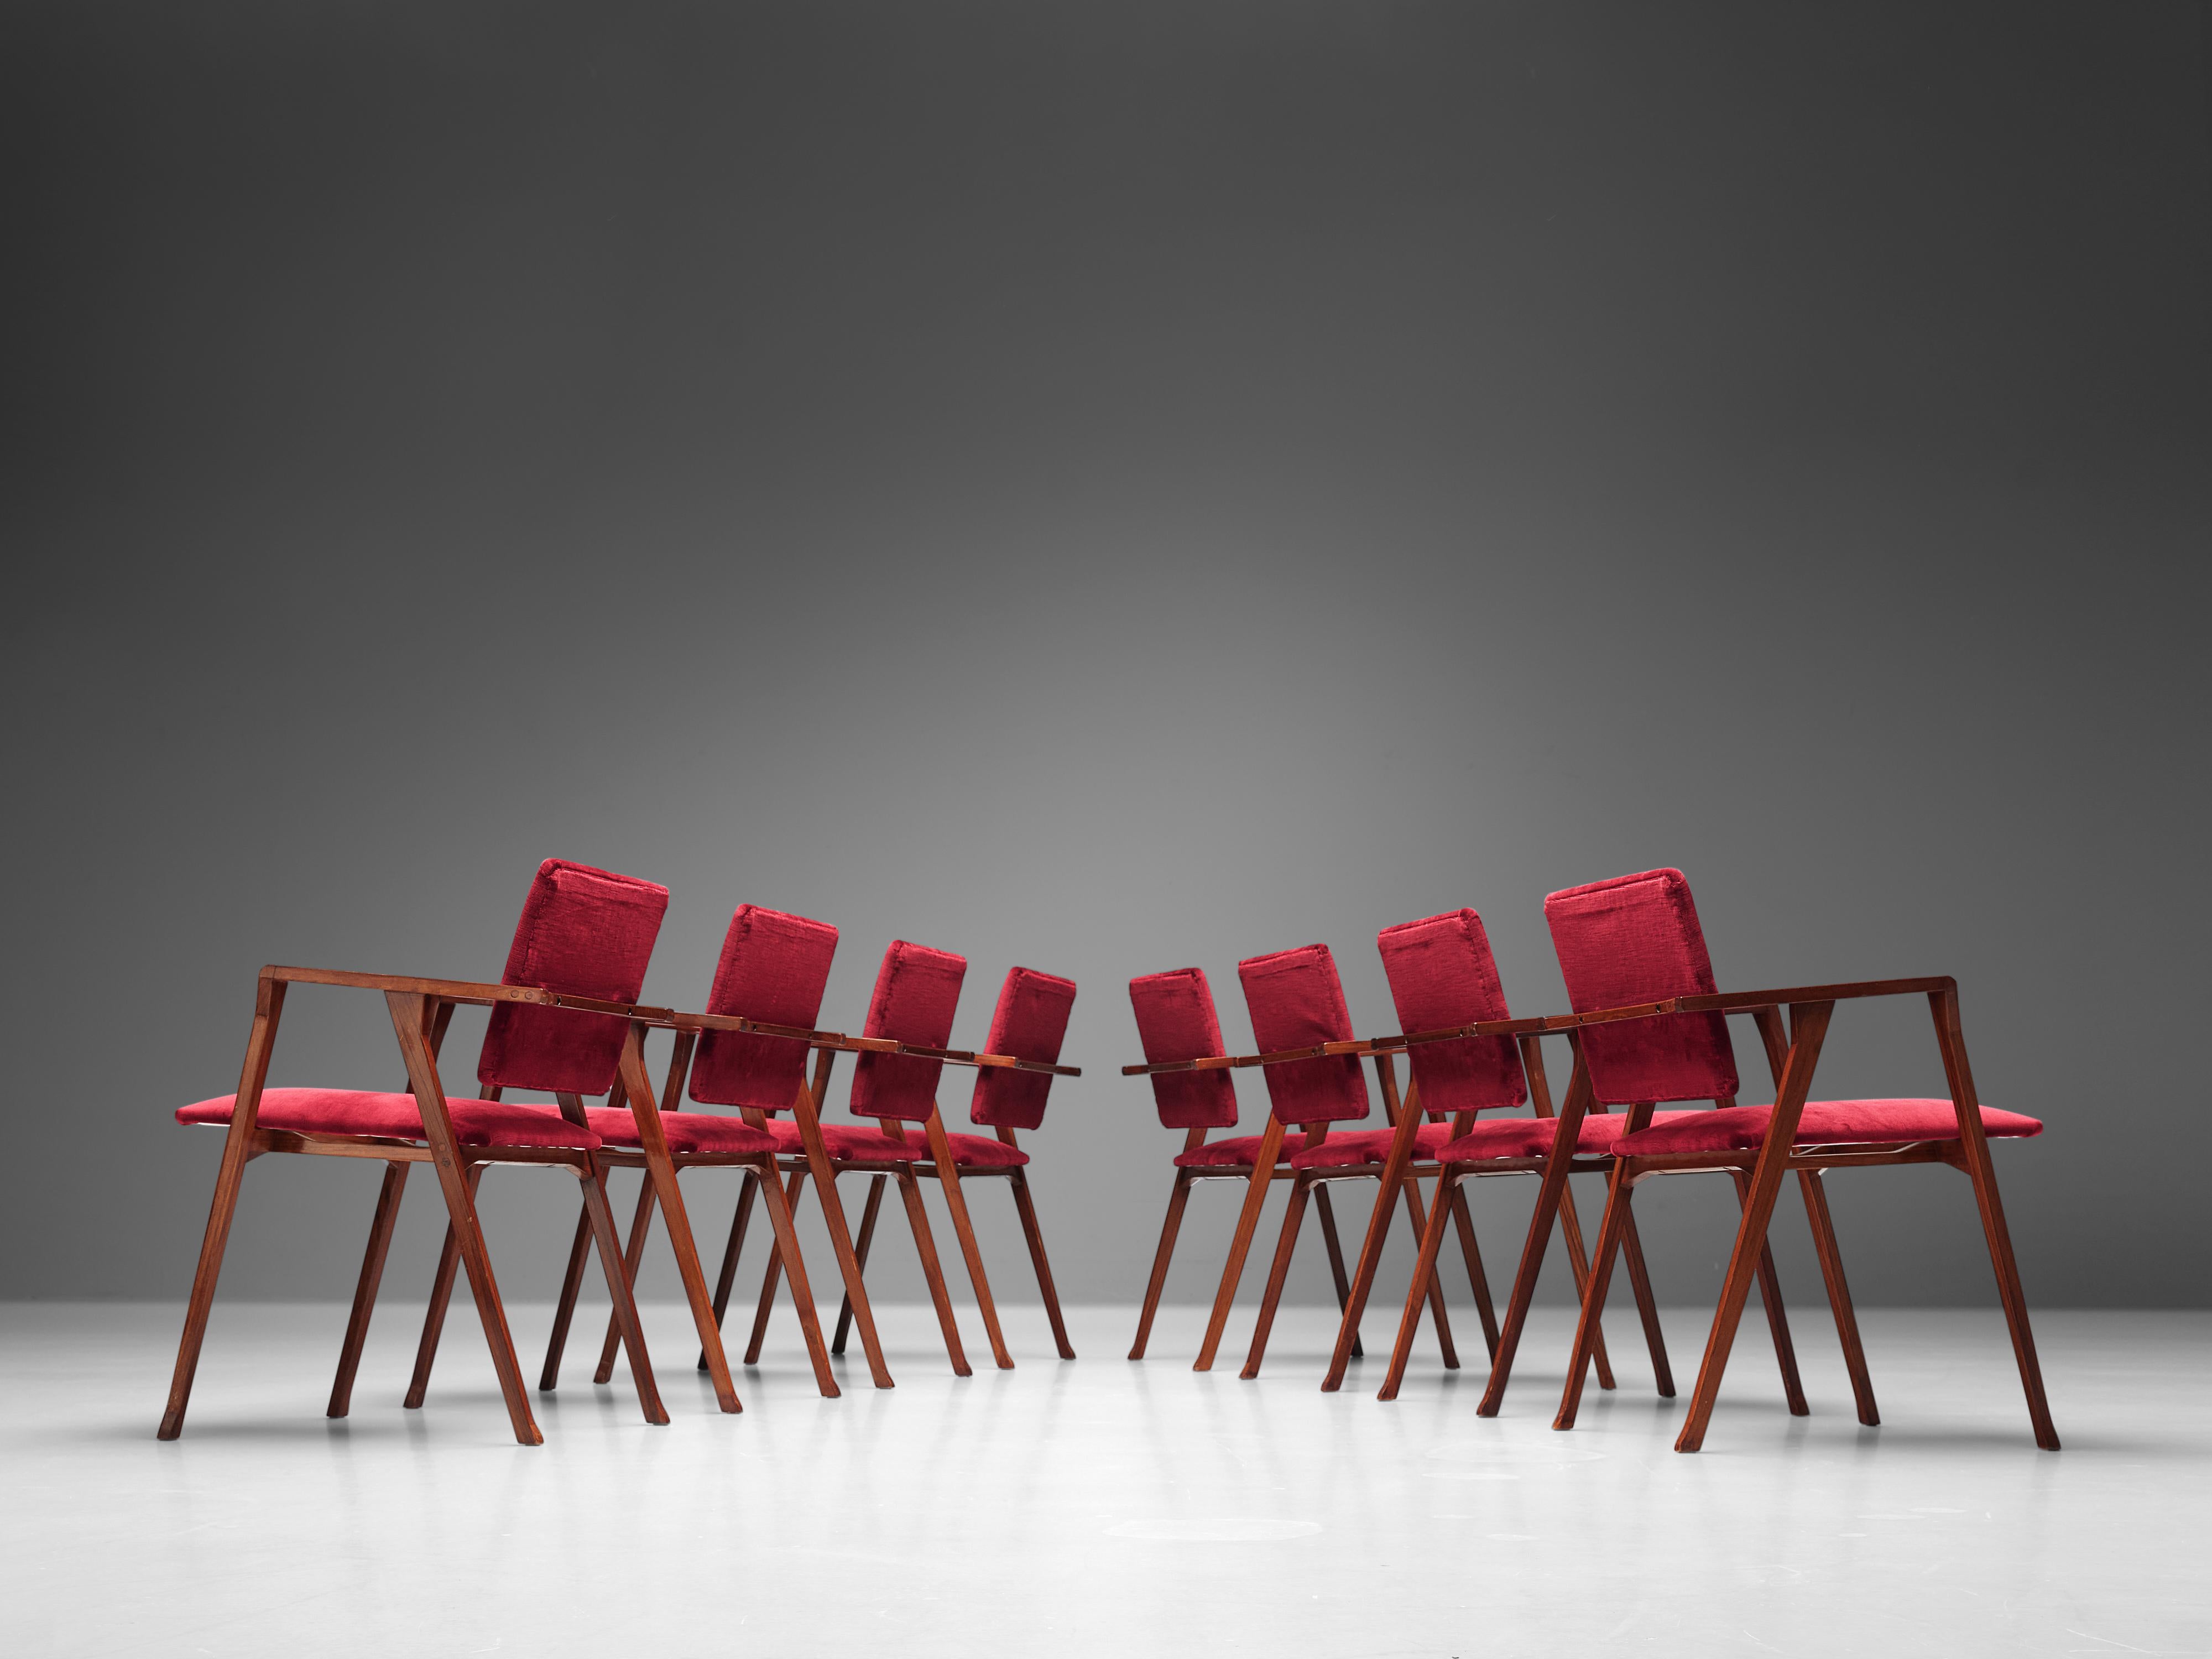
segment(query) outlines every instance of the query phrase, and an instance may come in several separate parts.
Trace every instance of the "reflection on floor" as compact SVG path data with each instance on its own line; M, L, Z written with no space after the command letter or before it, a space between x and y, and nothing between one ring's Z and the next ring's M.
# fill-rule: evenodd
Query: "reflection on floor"
M1500 1419L1479 1420L1480 1357L1448 1379L1427 1349L1395 1404L1376 1402L1379 1352L1333 1397L1316 1391L1333 1318L1288 1310L1258 1383L1237 1380L1244 1315L1211 1376L1192 1374L1198 1315L1166 1310L1146 1364L1127 1363L1130 1310L1070 1310L1079 1362L1060 1363L1033 1309L1007 1310L1018 1370L950 1378L926 1310L882 1310L896 1390L873 1391L855 1352L842 1400L817 1399L787 1312L761 1369L739 1373L744 1415L716 1416L679 1308L647 1310L672 1425L646 1427L625 1385L591 1387L586 1358L540 1407L545 1446L515 1447L464 1294L425 1410L400 1409L413 1340L396 1307L373 1336L349 1422L321 1417L343 1309L218 1304L184 1440L154 1441L181 1310L136 1304L0 1307L0 1437L9 1650L37 1655L947 1655L2002 1654L2169 1654L2212 1651L2206 1540L2212 1535L2212 1315L2039 1312L2036 1324L2064 1452L2034 1449L2000 1319L1993 1311L1864 1314L1883 1427L1862 1431L1820 1309L1796 1322L1813 1416L1789 1419L1764 1342L1741 1341L1704 1453L1671 1452L1680 1403L1655 1400L1626 1316L1615 1339L1620 1390L1590 1396L1574 1433L1549 1429L1569 1328L1564 1310L1540 1316ZM1705 1316L1681 1310L1667 1324L1686 1389ZM526 1356L546 1328L547 1310L513 1310Z

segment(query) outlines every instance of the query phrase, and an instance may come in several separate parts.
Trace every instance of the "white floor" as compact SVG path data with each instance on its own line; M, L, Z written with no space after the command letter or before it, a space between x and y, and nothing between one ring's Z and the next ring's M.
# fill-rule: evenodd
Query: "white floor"
M739 1375L745 1413L721 1419L692 1366L682 1309L649 1310L672 1425L646 1427L624 1383L596 1390L572 1357L568 1385L540 1403L543 1448L513 1444L466 1297L459 1300L428 1408L402 1411L411 1322L393 1306L374 1335L349 1422L321 1417L343 1309L219 1304L183 1441L154 1440L180 1313L172 1307L17 1305L0 1309L0 1465L6 1484L0 1645L21 1655L2173 1655L2211 1652L2212 1315L2041 1313L2037 1325L2063 1452L2037 1452L1995 1313L1867 1313L1864 1322L1884 1426L1860 1430L1820 1309L1795 1315L1813 1417L1787 1418L1760 1328L1749 1322L1703 1454L1671 1452L1680 1404L1656 1401L1619 1316L1620 1391L1590 1396L1571 1435L1550 1430L1568 1328L1556 1311L1533 1329L1503 1418L1477 1419L1480 1364L1447 1381L1429 1349L1395 1405L1375 1401L1378 1354L1334 1398L1316 1389L1331 1320L1314 1311L1286 1316L1260 1383L1237 1381L1244 1317L1212 1375L1191 1373L1197 1314L1166 1310L1147 1363L1128 1364L1129 1310L1076 1310L1077 1363L1057 1362L1032 1308L1008 1310L1018 1370L950 1378L925 1310L884 1310L896 1389L874 1392L854 1354L842 1400L817 1398L785 1315L763 1369ZM1686 1388L1705 1316L1682 1310L1668 1324ZM546 1310L514 1310L526 1350L543 1335Z

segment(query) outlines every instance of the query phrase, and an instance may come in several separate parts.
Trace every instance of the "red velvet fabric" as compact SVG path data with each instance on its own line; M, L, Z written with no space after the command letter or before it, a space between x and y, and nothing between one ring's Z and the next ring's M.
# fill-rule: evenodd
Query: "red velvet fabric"
M811 1029L816 1025L839 937L830 924L760 907L744 904L737 908L726 933L705 1011L711 1014ZM811 1050L801 1042L735 1032L709 1031L701 1036L688 1085L691 1099L704 1103L775 1111L789 1109L804 1077Z
M1894 1143L1958 1139L1956 1108L1949 1099L1903 1098L1807 1103L1792 1144L1798 1146ZM1662 1115L1672 1120L1620 1139L1615 1151L1625 1156L1754 1150L1765 1145L1771 1104ZM2031 1117L1984 1106L1979 1109L1985 1133L1990 1137L2030 1137L2041 1133L2043 1123Z
M1376 939L1401 1030L1415 1033L1510 1018L1485 929L1475 910L1463 909L1387 928ZM1528 1097L1516 1044L1507 1037L1480 1037L1419 1046L1407 1051L1424 1110L1454 1112L1519 1107Z
M947 1048L967 963L965 957L896 939L884 954L863 1034L927 1047ZM943 1062L911 1056L864 1054L859 1058L848 1099L854 1116L923 1121L931 1115Z
M425 1137L418 1109L411 1093L289 1087L264 1089L256 1119L261 1128L310 1133L369 1136L422 1141ZM471 1099L448 1099L448 1109L459 1144L475 1147L529 1147L596 1150L601 1143L599 1134L571 1125L550 1106ZM229 1126L236 1097L229 1095L179 1108L174 1115L180 1124Z
M982 1052L1057 1064L1077 988L1073 981L1018 966L1008 971ZM1034 1130L1042 1120L1052 1076L999 1068L980 1069L970 1105L971 1121L982 1125Z
M1002 1169L1025 1165L1030 1161L1029 1152L1004 1144L994 1137L963 1133L949 1133L947 1139L958 1168Z
M1225 1052L1210 988L1202 970L1194 967L1140 976L1130 981L1128 989L1146 1064L1223 1056ZM1170 1128L1234 1127L1238 1118L1238 1103L1228 1072L1223 1071L1153 1074L1150 1079L1160 1123Z
M526 985L612 1001L637 1000L669 896L663 886L564 860L550 859L539 866L523 909L501 980L507 985ZM490 1013L477 1070L481 1085L602 1096L612 1087L627 1028L621 1018L502 1002Z
M1441 1162L1468 1162L1490 1158L1544 1157L1549 1154L1556 1131L1556 1120L1529 1117L1493 1119L1476 1124L1469 1134L1443 1146L1437 1156ZM1612 1156L1624 1133L1627 1114L1587 1113L1578 1129L1576 1154L1587 1157ZM1654 1114L1654 1126L1668 1124L1678 1119L1710 1117L1706 1111L1670 1111Z
M1554 892L1544 905L1572 1007L1581 1013L1692 994L1711 994L1717 989L1686 880L1679 870L1661 869ZM1717 1012L1666 1016L1586 1029L1581 1040L1595 1098L1607 1104L1726 1098L1738 1092L1738 1079L1726 1019Z
M928 1159L929 1152L922 1134L915 1131L902 1144L891 1142L879 1129L868 1126L825 1122L821 1125L826 1151L832 1158L875 1161ZM805 1150L798 1126L792 1119L771 1119L767 1127L780 1156L801 1156Z
M1340 1168L1385 1163L1396 1132L1391 1128L1333 1133L1317 1148L1294 1151L1288 1162L1297 1170ZM1432 1159L1451 1137L1449 1124L1428 1122L1415 1130L1415 1157L1424 1160Z
M671 1151L677 1155L707 1154L747 1156L775 1152L777 1138L765 1131L754 1128L738 1117L704 1112L677 1111L662 1113L660 1119ZM607 1145L635 1149L641 1145L634 1115L627 1108L586 1107L586 1115L592 1131Z
M1206 1169L1250 1166L1257 1157L1263 1138L1260 1135L1232 1136L1202 1144L1197 1148L1178 1154L1173 1160L1174 1166L1185 1169ZM1277 1154L1278 1164L1288 1157L1296 1139L1285 1139Z
M1352 1039L1354 1033L1331 953L1326 945L1316 944L1241 961L1238 970L1259 1051L1267 1053ZM1286 1062L1261 1068L1275 1117L1287 1125L1358 1119L1368 1115L1370 1102L1358 1058L1346 1055Z

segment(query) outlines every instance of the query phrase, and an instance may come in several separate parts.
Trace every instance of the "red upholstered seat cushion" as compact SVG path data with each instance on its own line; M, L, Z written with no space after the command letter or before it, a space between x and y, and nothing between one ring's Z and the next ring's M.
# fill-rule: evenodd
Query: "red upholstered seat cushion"
M1454 1163L1544 1157L1551 1152L1558 1120L1525 1116L1480 1121L1469 1133L1442 1147L1437 1156L1440 1161ZM1577 1138L1577 1153L1583 1156L1611 1156L1622 1138L1627 1119L1626 1114L1589 1113L1583 1117ZM1670 1111L1654 1114L1653 1126L1669 1125L1678 1119L1713 1115L1705 1111Z
M1023 1166L1030 1163L1030 1153L1004 1143L993 1137L965 1133L949 1133L947 1138L958 1168L1002 1169Z
M425 1137L417 1105L412 1094L297 1087L264 1089L256 1118L261 1128L315 1134L354 1135L422 1141ZM536 1147L596 1150L601 1143L599 1134L568 1123L553 1107L475 1099L448 1100L449 1112L459 1143L467 1146ZM186 1124L229 1124L236 1099L234 1095L204 1101L178 1109L177 1121Z
M1221 1056L1225 1053L1210 987L1201 969L1191 968L1135 977L1127 987L1147 1065ZM1225 1069L1204 1072L1157 1073L1149 1078L1162 1126L1176 1128L1234 1127L1239 1114L1234 1087Z
M766 1131L754 1128L738 1116L702 1112L662 1112L660 1120L672 1152L678 1155L710 1154L744 1156L773 1152L777 1150L776 1137ZM608 1146L634 1148L641 1146L635 1117L628 1107L586 1109L590 1127Z
M1949 1099L1904 1098L1807 1103L1795 1139L1795 1145L1882 1144L1955 1139L1960 1134L1955 1108ZM1754 1150L1765 1143L1771 1104L1659 1115L1668 1120L1618 1142L1617 1152L1625 1156ZM2041 1133L2044 1125L2033 1118L1984 1106L1980 1109L1984 1132L1990 1137L2028 1137Z
M1247 1135L1226 1138L1202 1144L1194 1149L1178 1154L1173 1160L1174 1166L1185 1169L1207 1169L1251 1165L1257 1157L1264 1136ZM1293 1137L1282 1143L1277 1155L1278 1163L1287 1158L1297 1143Z
M893 1142L873 1126L823 1122L821 1126L825 1148L832 1158L876 1161L927 1160L930 1155L923 1137L917 1129L903 1145ZM805 1150L797 1123L788 1118L770 1119L769 1128L780 1156L802 1156Z
M1393 1128L1333 1133L1318 1147L1294 1152L1289 1160L1292 1169L1301 1170L1382 1164L1388 1158L1396 1132ZM1433 1158L1451 1137L1449 1123L1425 1123L1415 1131L1414 1156L1424 1160Z

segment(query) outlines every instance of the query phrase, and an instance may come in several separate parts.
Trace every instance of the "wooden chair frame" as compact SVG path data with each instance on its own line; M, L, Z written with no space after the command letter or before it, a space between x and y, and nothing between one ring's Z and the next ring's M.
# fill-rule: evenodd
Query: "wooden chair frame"
M1686 996L1581 1017L1583 1024L1677 1012L1745 1013L1756 1019L1774 1073L1776 1096L1763 1145L1754 1151L1620 1157L1610 1161L1608 1200L1577 1326L1575 1352L1554 1428L1573 1426L1581 1393L1581 1367L1597 1309L1601 1309L1613 1257L1628 1228L1633 1187L1655 1175L1716 1170L1731 1174L1742 1196L1742 1215L1687 1415L1674 1447L1692 1453L1702 1446L1744 1304L1766 1253L1766 1235L1784 1175L1797 1173L1816 1241L1863 1424L1879 1422L1820 1179L1826 1170L1941 1163L1963 1171L1972 1182L2038 1447L2059 1449L1960 1027L1956 981L1943 976ZM1794 1141L1832 1013L1839 1000L1917 994L1927 998L1960 1133L1955 1139L1797 1146ZM1585 1101L1572 1090L1561 1121L1579 1121ZM1631 1108L1631 1133L1650 1122L1652 1107Z
M633 1007L524 986L385 975L270 965L258 975L254 1015L159 1438L170 1441L180 1435L246 1164L271 1152L381 1160L386 1168L326 1414L344 1417L407 1173L416 1162L434 1164L448 1213L450 1241L471 1286L515 1437L524 1445L544 1442L530 1407L475 1205L474 1194L484 1168L495 1163L563 1168L577 1177L647 1420L664 1425L669 1419L658 1390L605 1198L598 1153L585 1149L460 1146L435 1062L454 1006L522 1002L633 1018L622 1061L627 1070L639 1050ZM288 989L299 982L382 992L424 1131L422 1142L373 1136L264 1130L257 1116ZM641 1139L667 1158L648 1094L638 1116ZM716 1392L728 1412L739 1407L725 1365L715 1371ZM580 1103L562 1099L562 1115L581 1125Z

